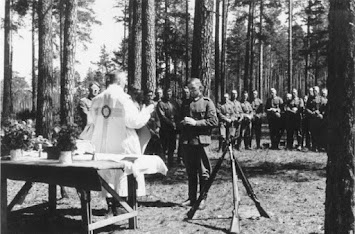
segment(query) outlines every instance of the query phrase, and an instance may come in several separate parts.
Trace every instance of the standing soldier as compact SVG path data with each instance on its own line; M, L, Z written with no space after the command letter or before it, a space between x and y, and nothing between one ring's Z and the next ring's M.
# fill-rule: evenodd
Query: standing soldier
M319 94L319 88L320 87L316 86L313 89L314 93L314 97L310 100L309 98L308 100L308 104L306 108L306 110L310 117L310 128L312 144L312 150L317 152L320 148L319 140L320 138L321 122L323 118L323 116L321 112L321 98Z
M321 121L321 130L320 137L321 135L320 143L321 149L324 150L327 148L327 142L326 138L327 134L327 128L328 124L327 120L327 116L328 98L327 100L328 90L325 88L323 88L321 92L321 101L320 112L322 116L323 114L323 118Z
M191 99L190 98L190 92L188 87L186 86L184 86L183 91L183 95L181 101L179 113L179 122L181 122L185 116L183 116L184 113L188 113L189 111ZM178 162L176 163L180 164L183 159L182 148L182 143L181 132L179 132L178 150L177 155L178 153L178 159L177 157ZM180 128L179 130L181 130Z
M235 138L239 138L240 136L241 123L243 119L243 111L241 105L241 103L237 100L238 94L236 90L232 90L231 101L233 104L234 105L235 119L233 123L235 130Z
M279 144L281 136L281 108L283 104L283 100L279 97L278 98L276 89L272 88L271 89L271 97L267 99L266 106L266 110L269 127L270 130L271 146L272 149L279 149Z
M298 93L297 89L293 89L292 92L291 100L286 102L285 105L286 124L287 140L287 149L293 149L294 135L296 135L298 145L297 149L301 151L301 144L302 146L301 139L302 139L301 132L301 114L304 107L303 101L302 99L298 97Z
M251 139L251 122L253 115L253 110L251 105L248 101L248 92L244 91L242 98L240 102L241 108L243 112L242 116L243 116L241 123L240 135L237 141L237 149L240 149L240 147L242 139L244 140L245 149L249 150L250 149Z
M257 90L254 90L253 93L253 100L251 104L253 111L252 128L252 132L251 139L252 139L254 134L255 134L256 146L257 149L260 149L261 147L260 143L261 139L262 118L263 110L263 103L261 99L259 97L258 99L258 94Z
M305 146L307 149L311 149L311 142L310 123L311 114L306 110L309 109L309 106L314 97L314 92L313 87L310 87L308 91L308 96L307 94L304 98L304 103L305 107L303 111L302 128L302 139L303 137L302 143L305 139Z
M191 99L190 107L188 111L183 113L184 119L181 123L182 125L182 130L181 134L184 159L185 164L188 177L188 199L181 204L185 206L187 205L191 206L196 202L197 196L198 179L200 184L200 191L202 191L204 186L209 178L211 170L210 162L207 154L209 152L208 147L211 142L211 134L212 128L218 126L218 119L216 113L216 109L213 101L208 98L203 96L202 91L203 87L200 80L197 78L192 78L189 82L190 95ZM204 209L206 196L201 202L200 209Z
M158 114L161 124L160 135L162 143L164 153L168 152L167 153L167 158L168 166L171 167L173 166L173 158L174 152L176 148L176 142L177 134L176 123L178 119L179 108L177 102L172 99L172 91L169 87L165 92L164 96L161 101L158 102L157 109Z
M147 124L147 126L150 132L151 136L146 148L144 154L153 155L158 155L162 157L163 158L164 156L159 133L161 125L160 121L155 107L154 110L151 114L151 116ZM153 99L153 90L149 90L146 92L144 104L148 106L152 104L154 105L155 103Z
M235 134L235 128L233 124L235 117L234 104L230 101L228 92L227 94L224 94L222 103L218 106L217 111L217 115L219 120L220 138L221 143L218 152L220 148L224 149L226 140L231 136L233 137Z

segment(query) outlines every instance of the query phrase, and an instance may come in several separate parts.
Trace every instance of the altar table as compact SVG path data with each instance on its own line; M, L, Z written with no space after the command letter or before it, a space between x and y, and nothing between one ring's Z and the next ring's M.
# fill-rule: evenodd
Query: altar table
M166 174L167 169L163 161L157 156L135 156L129 157L129 155L122 156L101 154L96 158L100 160L88 160L88 156L74 158L73 163L67 164L62 164L57 160L50 160L42 158L26 157L18 161L1 161L1 233L7 233L7 213L11 211L18 201L24 199L31 187L33 182L45 183L49 184L48 204L49 208L49 212L53 215L56 208L56 185L59 185L76 188L80 195L83 229L85 233L93 233L93 230L110 225L119 221L129 219L129 228L134 229L137 227L137 183L135 178L139 173L148 174L153 174L157 173ZM91 198L90 191L101 191L103 187L110 195L120 203L127 213L122 214L115 216L93 223L91 218L92 214L90 203ZM128 202L121 198L115 190L111 188L108 182L104 179L102 175L111 170L116 170L127 174L128 180ZM7 179L25 181L25 184L11 202L7 206ZM152 166L150 166L145 162L151 162Z

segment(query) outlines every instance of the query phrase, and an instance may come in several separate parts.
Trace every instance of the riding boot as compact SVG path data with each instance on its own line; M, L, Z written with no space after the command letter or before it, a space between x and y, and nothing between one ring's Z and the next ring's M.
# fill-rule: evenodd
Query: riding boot
M199 209L201 210L205 209L206 205L207 194L205 194L201 201L200 206L199 204ZM201 179L200 182L200 196L201 194L202 193L204 189L206 189L205 187L207 183L207 180L205 179Z

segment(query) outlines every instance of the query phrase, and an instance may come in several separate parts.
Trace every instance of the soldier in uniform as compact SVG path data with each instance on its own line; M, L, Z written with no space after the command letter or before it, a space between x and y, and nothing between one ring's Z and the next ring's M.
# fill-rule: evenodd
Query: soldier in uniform
M310 124L310 120L311 116L307 110L308 108L309 110L309 106L314 97L314 92L313 87L310 87L308 90L308 96L307 94L304 98L304 103L305 107L303 111L302 128L302 139L303 137L302 143L305 139L305 147L308 149L312 148L311 147L311 143Z
M153 155L158 155L162 157L163 159L164 155L163 149L162 147L159 133L161 126L159 118L155 107L154 110L151 114L151 116L149 120L148 121L147 126L151 134L151 139L150 139L146 148L144 154ZM146 92L144 104L148 106L151 104L155 104L154 100L153 99L153 90L149 90Z
M203 87L201 81L197 78L192 78L189 82L190 95L191 99L190 107L188 111L183 113L184 120L180 122L182 126L181 130L181 134L184 159L185 164L188 177L188 199L181 204L185 206L187 205L191 206L196 202L197 196L198 179L200 184L200 191L201 191L209 178L211 170L210 162L207 154L209 153L208 147L211 142L211 134L212 128L218 126L218 120L215 106L212 100L203 96L202 91ZM205 197L199 206L202 210L205 206Z
M272 88L271 89L271 97L267 99L266 106L265 106L269 125L271 142L271 148L274 149L279 149L279 144L281 136L281 109L283 104L283 100L278 96L277 97L277 93L276 89Z
M312 144L312 150L317 152L320 148L320 142L319 142L321 130L321 123L323 118L323 114L321 112L321 97L319 94L319 88L320 87L316 86L313 89L314 93L314 97L312 99L308 99L308 104L306 108L307 113L310 117L310 128Z
M89 84L89 92L88 96L81 99L80 98L78 109L78 111L82 121L80 125L81 128L84 129L88 122L88 114L89 114L92 102L92 99L98 95L100 90L100 85L96 82L94 82Z
M190 92L188 87L184 85L183 90L183 94L180 105L179 117L179 121L180 123L183 119L184 118L183 113L188 113L190 106L191 99L190 98ZM178 150L177 154L178 154L177 162L178 164L182 162L180 161L183 161L182 147L182 143L181 132L179 132ZM179 128L178 130L180 130Z
M234 128L235 115L234 104L230 101L228 92L224 94L222 103L217 107L217 115L219 120L220 140L222 142L221 147L223 150L225 147L225 143L228 138L235 135L235 126Z
M242 98L240 102L241 108L243 112L243 117L241 123L240 135L237 141L237 149L240 149L240 147L242 139L244 140L245 149L250 149L251 135L251 122L253 115L253 110L251 105L248 101L248 92L244 91Z
M261 139L261 133L262 121L263 107L263 103L261 99L259 97L258 99L258 94L257 90L254 90L253 93L253 100L251 104L253 110L252 129L252 134L251 139L252 139L254 134L255 134L256 146L257 149L260 149L261 147L260 143Z
M302 99L298 97L298 93L297 89L293 89L292 92L291 100L286 102L285 105L286 124L287 140L287 149L293 149L294 135L296 135L298 145L297 149L301 151L301 144L302 146L301 137L301 114L304 107L303 101Z
M234 106L235 116L233 124L235 129L235 133L234 137L237 138L241 137L240 136L241 123L243 119L243 111L241 105L241 103L237 100L238 94L239 93L235 90L232 90L231 101L232 102ZM237 145L236 147L238 147Z
M323 118L321 121L321 131L320 135L321 137L319 141L320 141L320 146L321 150L325 150L327 147L327 128L328 124L327 120L327 116L328 98L327 100L328 90L325 88L323 88L321 92L321 101L320 112L322 116L323 114Z
M172 91L169 87L165 92L164 96L161 101L158 102L157 107L157 111L161 124L160 135L162 143L164 153L167 153L167 161L169 167L173 166L173 157L176 147L177 131L176 124L178 120L179 107L176 101L172 97Z

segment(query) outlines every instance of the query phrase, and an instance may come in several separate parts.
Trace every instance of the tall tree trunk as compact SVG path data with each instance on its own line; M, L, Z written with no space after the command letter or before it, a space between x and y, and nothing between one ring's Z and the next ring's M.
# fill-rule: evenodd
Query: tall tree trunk
M223 95L223 88L221 88L221 93L220 90L220 44L219 46L220 40L219 42L220 34L220 20L219 22L220 14L220 0L216 0L216 6L215 25L215 88L215 101L217 104L220 100L219 101L220 94Z
M127 47L127 43L126 39L127 35L127 27L126 23L127 21L127 17L128 7L127 0L124 0L124 20L123 18L124 26L123 24L124 28L123 45L122 64L123 69L125 69L127 68L126 63L127 65L126 59Z
M289 0L289 26L288 45L288 92L290 93L292 88L293 70L293 66L292 49L292 24L293 18L292 20L293 4L293 0Z
M77 0L65 0L65 18L64 23L63 62L61 82L61 90L60 99L61 107L60 116L61 124L67 124L74 123L74 108L73 103L74 89L75 81L74 83L75 75L75 57L76 43L75 45L76 37L77 11Z
M305 59L305 82L304 93L307 94L308 88L308 80L309 74L308 76L309 62L309 52L310 54L309 48L310 30L310 24L311 18L310 14L312 2L313 1L309 0L308 2L308 6L307 23L307 29L305 43L305 52L306 50Z
M169 21L168 10L169 0L165 0L164 7L164 48L165 66L165 71L164 88L170 87L170 66L169 47L168 43L169 37Z
M253 12L253 4L254 0L250 0L249 3L248 23L247 30L246 46L246 50L244 64L244 79L243 84L245 92L246 91L248 91L250 86L250 79L249 75L250 67L250 54L251 36L251 27L253 19L252 14L253 16L252 10Z
M35 27L36 23L35 19L36 11L36 0L32 0L32 111L34 112L36 111L37 99L37 86L38 82L36 74L36 57L35 38L35 32L36 34Z
M315 59L314 64L315 70L314 75L315 73L315 80L314 84L317 86L318 85L319 71L319 51L318 47L319 45L319 41L320 40L316 39L316 44L315 55Z
M128 85L133 86L140 89L141 87L141 83L142 75L141 71L142 53L142 30L141 25L142 27L141 20L141 0L129 0L129 39L128 62Z
M249 84L250 86L248 90L249 90L250 96L250 98L252 94L252 90L253 90L255 86L254 73L253 75L254 69L254 46L255 42L254 23L255 3L255 0L253 0L252 5L252 18L251 24L250 43L250 62L249 67L250 71L249 74L250 78L250 82Z
M262 98L263 98L263 59L264 54L263 51L263 43L264 45L263 38L263 0L260 0L260 23L259 34L260 32L259 41L259 76L258 85L259 97Z
M155 90L156 80L156 76L155 43L155 5L154 0L143 0L142 3L142 90L144 91L151 90Z
M187 84L189 77L189 11L188 13L189 0L186 0L186 5L185 12L186 16L185 29L185 34L186 32L185 39L185 77L186 81L185 83Z
M213 0L196 0L195 3L194 31L193 34L192 59L192 63L191 76L200 79L204 87L204 95L208 95L210 87L211 75L211 68L210 59L212 55L212 40L213 18Z
M11 38L11 0L6 0L5 5L4 31L4 83L3 98L2 102L3 108L2 118L5 119L10 117L12 112L12 88L11 90L12 84L12 71L11 66L12 68L11 62L12 64L11 55L11 43L12 45Z
M329 112L328 117L328 151L325 211L325 234L349 234L355 232L355 196L354 189L355 183L354 179L355 167L355 97L355 31L352 25L355 25L355 5L353 0L330 0L329 23L328 72L327 86L329 90L328 107Z
M50 137L50 132L53 125L53 113L52 109L53 105L52 97L53 89L53 83L54 79L53 74L53 59L52 36L52 12L53 0L40 0L38 3L39 31L38 33L39 43L38 50L39 48L38 73L38 96L37 105L36 128L36 135L42 135L47 138Z
M223 0L222 17L222 43L221 62L221 92L224 94L226 91L226 49L226 45L227 25L228 12L229 4L229 0Z

